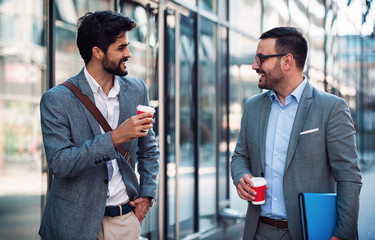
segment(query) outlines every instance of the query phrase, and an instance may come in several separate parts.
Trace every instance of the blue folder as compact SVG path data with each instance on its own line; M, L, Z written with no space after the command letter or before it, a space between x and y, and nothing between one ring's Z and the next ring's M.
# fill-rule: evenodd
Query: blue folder
M303 233L304 240L329 240L333 233L335 227L336 221L336 193L300 193L298 197L301 216L301 221Z

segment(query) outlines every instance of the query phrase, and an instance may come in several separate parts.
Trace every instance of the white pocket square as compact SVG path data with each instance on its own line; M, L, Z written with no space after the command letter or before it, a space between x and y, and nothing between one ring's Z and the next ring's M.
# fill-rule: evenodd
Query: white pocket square
M300 135L301 135L312 133L320 130L318 129L320 128L314 128L316 129L313 129L301 132Z

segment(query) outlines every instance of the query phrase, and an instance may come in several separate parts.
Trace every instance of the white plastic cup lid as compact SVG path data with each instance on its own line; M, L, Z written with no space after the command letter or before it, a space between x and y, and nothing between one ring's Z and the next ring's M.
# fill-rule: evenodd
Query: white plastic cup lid
M137 110L138 111L144 112L148 112L155 113L155 109L153 107L142 105L138 105Z
M264 178L260 177L255 177L251 178L251 179L254 185L254 187L258 187L261 186L266 185L266 180Z

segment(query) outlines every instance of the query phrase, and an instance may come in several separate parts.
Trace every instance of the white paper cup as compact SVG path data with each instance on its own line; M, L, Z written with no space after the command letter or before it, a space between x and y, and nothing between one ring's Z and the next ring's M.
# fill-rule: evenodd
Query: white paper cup
M266 181L264 178L260 177L253 177L251 179L254 185L252 188L253 190L257 192L257 194L252 202L253 205L260 205L265 203L265 193Z
M137 114L147 113L151 113L153 114L155 113L155 109L153 107L142 105L138 105L137 108ZM142 130L142 132L148 132L148 128L147 130ZM151 118L154 116L152 115L150 118Z
M150 113L155 113L155 109L153 107L142 105L138 105L137 108L137 114L145 113L149 112Z

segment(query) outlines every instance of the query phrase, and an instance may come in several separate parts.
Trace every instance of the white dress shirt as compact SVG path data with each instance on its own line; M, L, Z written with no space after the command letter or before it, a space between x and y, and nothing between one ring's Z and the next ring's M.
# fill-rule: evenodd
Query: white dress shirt
M265 204L261 206L261 211L259 215L276 219L287 219L284 199L283 184L284 172L291 131L293 126L296 113L303 91L307 83L305 78L300 85L287 97L285 99L285 105L283 106L277 97L276 93L272 90L270 95L271 107L268 123L266 139L265 168L265 178L267 182L268 190L266 190L266 200Z
M96 106L100 111L105 118L112 129L117 128L119 119L119 102L118 95L120 88L118 81L116 77L114 77L114 86L110 91L107 96L97 82L88 72L86 68L84 68L84 72L90 86L93 92L94 97ZM129 197L126 191L126 187L122 178L116 158L110 161L113 167L113 172L111 177L110 175L112 172L108 171L108 179L110 179L108 183L108 187L107 200L106 205L109 206L118 205L125 202L129 201ZM105 131L101 128L102 134Z

